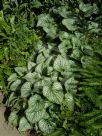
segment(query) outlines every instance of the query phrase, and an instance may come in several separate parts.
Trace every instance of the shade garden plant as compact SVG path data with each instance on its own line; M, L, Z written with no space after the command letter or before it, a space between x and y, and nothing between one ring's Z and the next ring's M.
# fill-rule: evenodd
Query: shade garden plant
M84 1L62 1L54 0L43 1L33 0L24 2L19 0L15 2L7 0L4 4L5 9L0 12L5 14L7 24L11 23L10 27L13 29L10 32L8 39L3 42L7 45L12 44L16 48L12 48L11 52L16 51L16 53L19 57L19 50L21 53L23 58L23 62L26 63L16 67L10 64L15 62L13 62L14 57L11 53L11 63L8 60L8 67L12 68L12 73L8 79L8 85L6 90L4 94L4 102L7 108L8 116L8 123L15 127L17 127L20 133L36 130L36 132L42 135L49 136L87 136L85 135L94 136L102 136L102 103L102 91L102 70L101 68L102 64L101 60L102 56L101 37L101 15L100 17L101 9L97 2L91 3L91 1L88 3ZM15 20L15 24L12 25L12 21ZM23 56L26 52L28 55L25 57ZM4 62L2 58L2 65L4 65ZM18 48L19 43L22 45ZM12 14L8 14L13 10ZM14 25L17 26L16 31ZM22 13L20 18L19 13ZM18 63L22 62L20 59ZM3 35L4 32L1 28ZM6 6L9 5L9 8ZM10 16L11 22L9 19Z

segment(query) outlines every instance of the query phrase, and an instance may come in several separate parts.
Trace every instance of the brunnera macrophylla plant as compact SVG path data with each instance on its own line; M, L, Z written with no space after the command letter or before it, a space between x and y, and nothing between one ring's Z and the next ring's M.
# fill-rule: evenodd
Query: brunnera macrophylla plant
M37 16L37 24L35 28L41 34L39 34L41 38L39 42L36 46L30 58L26 67L16 67L14 72L8 79L8 88L7 95L6 106L10 108L10 114L8 118L8 122L12 125L18 128L19 132L23 132L34 129L44 135L49 136L60 136L75 135L75 136L84 134L85 129L77 130L81 127L80 120L80 115L82 115L81 110L81 100L77 98L77 95L81 97L81 95L79 95L78 88L80 80L79 80L81 76L79 72L82 67L89 63L88 59L93 55L93 49L89 46L85 40L85 34L91 34L96 33L96 34L100 31L98 23L91 20L85 20L79 15L70 10L68 6L62 5L56 8L54 6L51 11L47 13L42 13ZM91 5L89 6L82 3L79 7L79 11L82 12L88 17L92 15L92 13L97 13L97 9L96 5ZM86 11L88 11L87 16Z
M8 122L12 125L18 127L19 132L24 132L28 130L35 129L39 132L39 131L45 135L51 134L56 132L56 135L62 133L66 136L66 132L63 130L66 129L68 123L67 120L73 116L76 103L77 103L75 98L77 93L77 88L78 82L77 78L78 74L76 74L76 71L81 67L77 64L80 58L82 58L86 48L83 46L81 50L78 49L82 46L80 41L77 37L73 35L73 37L69 37L69 40L65 37L70 35L69 34L65 32L61 32L59 36L60 36L61 42L57 47L57 43L49 43L45 44L41 43L38 48L33 54L28 62L28 63L27 67L16 67L15 69L15 73L14 73L9 77L8 82L9 82L8 87L8 97L6 103L7 107L11 107L11 112L8 118ZM67 43L70 47L70 48L65 46L66 44L64 43L67 39ZM92 49L87 47L87 50L92 51L90 50ZM76 42L78 42L78 48L76 43ZM69 54L67 53L70 52Z

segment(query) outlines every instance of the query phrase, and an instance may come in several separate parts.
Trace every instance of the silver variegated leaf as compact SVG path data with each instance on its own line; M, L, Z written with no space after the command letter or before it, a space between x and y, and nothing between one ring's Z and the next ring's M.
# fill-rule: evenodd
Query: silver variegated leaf
M61 104L63 100L64 94L63 93L63 89L60 83L58 82L54 82L52 86L44 86L43 89L43 94L49 101L59 104Z
M66 71L70 69L70 65L69 60L65 59L67 58L60 55L58 55L54 62L54 66L53 66L56 71L61 72Z
M8 119L9 124L13 126L17 126L18 124L18 123L19 118L18 117L17 112L11 112Z
M72 111L74 110L74 99L72 95L73 94L67 93L65 95L65 99L64 103L68 108L71 112Z
M32 127L29 123L25 117L23 117L20 119L19 126L18 130L22 133L28 131L28 130L32 129Z
M13 73L8 79L9 82L12 82L16 80L17 78L17 74L15 73Z
M16 91L20 84L21 84L21 80L18 79L16 80L11 84L10 89L12 91Z
M33 62L29 61L28 64L28 70L30 71L36 64Z
M30 97L28 101L28 104L29 108L33 108L35 110L33 111L38 111L43 109L45 104L44 101L41 97L41 96L36 94L36 95Z
M50 124L52 123L46 120L42 119L43 120L40 120L38 124L39 126L39 128L43 133L48 134L54 131L55 128L54 125Z
M43 29L48 35L49 36L53 38L55 38L57 33L57 26L53 18L48 14L40 14L38 17L38 21L37 26L39 26L43 27Z
M59 39L62 41L67 40L71 40L71 39L74 35L64 31L60 31L59 34Z
M21 90L21 97L26 98L24 97L28 97L31 93L31 83L30 82L26 82L22 85Z
M95 13L95 15L98 11L98 8L96 4L91 5L93 4L84 4L82 1L79 6L79 9L84 12L86 17L88 17Z
M41 52L37 57L36 63L39 64L39 63L43 63L45 60L45 58Z
M59 45L59 47L58 47L61 54L66 56L66 55L68 51L68 49L71 49L72 47L70 40L66 40L62 41Z
M64 85L65 85L65 88L68 93L68 90L71 94L75 94L77 91L77 87L78 81L76 80L75 79L73 76L71 77L66 81Z
M28 108L25 112L27 118L30 122L34 124L35 123L44 118L48 118L49 116L47 113L45 108L43 107L45 107L45 103L43 99L40 97L42 96L40 96L36 94L37 95L35 95L31 97L30 98L28 102Z
M34 124L34 123L38 122L42 119L46 119L50 117L49 116L45 110L45 109L40 110L38 111L34 111L36 110L32 107L28 108L25 112L26 116L30 123Z
M78 28L78 26L76 24L76 18L67 18L69 19L64 19L63 18L62 23L68 30L73 31L77 30Z
M32 73L30 72L26 74L23 78L27 80L29 82L33 83L39 80L41 77L39 73L34 72Z
M15 70L16 71L18 75L23 76L26 71L27 73L27 68L25 67L16 67Z

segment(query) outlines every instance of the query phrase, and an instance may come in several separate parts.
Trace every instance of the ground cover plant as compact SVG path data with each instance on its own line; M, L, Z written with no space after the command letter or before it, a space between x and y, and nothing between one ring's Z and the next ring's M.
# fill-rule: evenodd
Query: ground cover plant
M5 97L4 102L8 110L8 123L18 128L21 133L23 132L35 130L42 135L49 136L101 136L102 134L102 95L102 64L101 60L102 58L101 35L102 28L101 27L102 23L101 14L101 5L100 1L95 2L89 1L64 1L54 0L42 1L38 0L24 1L16 1L16 2L7 0L4 5L4 9L1 13L1 18L3 18L3 12L5 16L7 23L11 23L11 25L7 27L7 32L11 28L13 29L5 43L4 36L4 31L2 38L5 44L9 46L9 43L14 46L11 51L11 59L8 66L13 69L11 75L8 79L8 87L5 93ZM14 68L17 65L13 65L13 68L11 64L15 58L12 54L12 52L16 53L19 57L19 51L22 51L24 53L16 64L20 64L23 56L23 64ZM12 25L12 21L15 19L18 21L16 25L19 30L18 36L15 31L14 22ZM21 45L18 49L18 45L21 44ZM24 57L25 53L28 56ZM3 62L4 64L4 59L1 59ZM9 18L12 20L9 22ZM2 23L3 25L6 23ZM12 32L13 36L11 36Z

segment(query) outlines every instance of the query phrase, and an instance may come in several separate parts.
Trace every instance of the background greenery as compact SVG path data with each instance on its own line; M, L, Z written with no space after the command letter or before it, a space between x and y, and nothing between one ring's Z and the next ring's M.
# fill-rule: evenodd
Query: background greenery
M18 128L21 133L30 130L35 130L42 135L51 136L102 136L102 63L102 49L101 45L102 27L102 4L100 0L96 1L88 0L45 0L41 1L35 0L28 0L24 1L20 0L4 0L1 8L0 15L0 63L0 87L6 91L4 93L5 97L4 102L9 110L8 115L8 122L12 125Z

